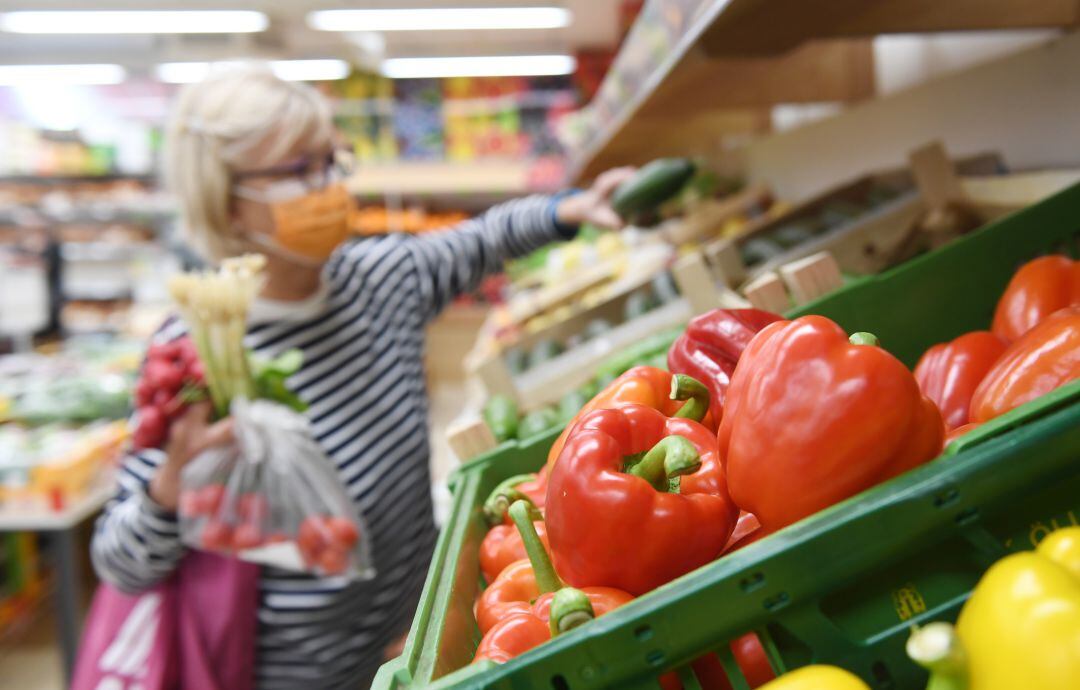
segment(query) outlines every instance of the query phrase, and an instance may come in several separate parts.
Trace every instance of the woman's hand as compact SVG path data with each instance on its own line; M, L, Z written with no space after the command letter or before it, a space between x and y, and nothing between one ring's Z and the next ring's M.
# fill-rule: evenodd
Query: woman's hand
M610 204L610 196L619 185L631 177L637 170L633 167L621 167L609 170L597 177L590 188L579 193L573 194L562 199L556 209L556 216L560 223L571 225L586 223L608 229L617 229L625 223L612 208Z
M180 486L180 473L184 466L206 450L229 444L233 439L233 426L231 417L211 424L212 407L209 401L192 405L178 418L173 422L165 448L166 460L158 469L149 486L149 496L167 511L175 512L178 506Z

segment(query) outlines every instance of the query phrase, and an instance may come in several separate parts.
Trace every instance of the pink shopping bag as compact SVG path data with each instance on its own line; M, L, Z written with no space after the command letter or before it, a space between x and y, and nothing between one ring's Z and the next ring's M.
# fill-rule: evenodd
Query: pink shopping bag
M200 551L189 551L170 579L145 592L130 596L105 583L99 586L87 619L71 686L72 690L247 690L252 687L255 642L258 566Z

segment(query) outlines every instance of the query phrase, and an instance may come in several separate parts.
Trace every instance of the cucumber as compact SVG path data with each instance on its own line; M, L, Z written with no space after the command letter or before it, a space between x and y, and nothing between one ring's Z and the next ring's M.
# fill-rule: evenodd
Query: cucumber
M600 390L600 385L598 380L595 377L578 388L576 392L582 396L587 402L598 394Z
M655 353L641 362L641 364L661 369L666 371L668 368L668 359L667 350Z
M663 158L654 160L638 170L633 177L621 184L612 195L612 207L622 218L629 220L656 210L659 206L679 193L695 172L695 165L687 158Z
M558 426L560 422L558 411L552 406L548 406L529 413L521 420L518 426L518 438L524 440Z
M559 421L564 424L569 423L592 397L587 395L583 389L577 389L566 394L560 401L558 411Z
M505 395L497 394L488 399L483 409L482 414L484 420L499 443L517 438L519 423L519 413L518 406L515 400Z
M644 360L656 354L663 353L666 359L666 354L672 343L682 335L684 329L679 327L650 336L629 347L600 364L595 375L601 386L606 386L610 381Z

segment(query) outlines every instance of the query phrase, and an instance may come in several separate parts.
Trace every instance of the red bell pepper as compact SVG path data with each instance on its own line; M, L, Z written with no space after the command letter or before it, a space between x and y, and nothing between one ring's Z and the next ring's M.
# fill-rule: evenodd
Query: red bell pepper
M1015 341L1051 314L1067 306L1080 305L1080 263L1062 255L1052 255L1037 258L1023 265L1013 276L997 305L993 319L992 331L1008 344Z
M944 441L944 445L947 446L957 439L982 425L979 423L971 422L951 430L946 435Z
M615 590L599 591L607 588L595 588L589 593L574 588L564 587L556 592L542 595L527 612L514 614L500 621L484 635L472 663L486 659L498 663L503 663L547 641L553 637L566 632L614 609L632 599L631 595Z
M932 346L921 357L913 372L923 394L935 402L941 412L948 432L967 423L972 395L986 374L1005 350L1006 344L990 331L974 331L960 336L950 342Z
M742 511L737 521L736 526L728 542L723 551L724 554L733 552L763 538L766 534L759 521L753 514Z
M972 422L985 422L1080 377L1080 306L1071 306L1054 313L1022 336L1008 348L975 391L971 404L970 417Z
M638 366L629 370L617 378L585 405L557 439L549 452L547 466L549 472L559 456L568 436L580 420L593 411L601 409L613 409L629 404L644 405L660 411L666 416L685 418L700 422L710 429L716 429L716 423L709 411L710 405L708 387L688 376L678 377L662 369L646 366Z
M662 412L642 405L629 405L613 410L595 410L582 419L574 429L549 476L547 501L549 542L557 570L573 586L588 584L616 587L639 595L717 558L732 532L738 513L727 492L714 434L693 420L666 417Z
M481 543L479 555L480 567L487 583L492 583L503 570L511 564L528 558L523 539L518 529L512 525L501 524L491 528ZM539 538L547 550L548 547L546 525L541 519L535 519L533 524Z
M522 474L513 476L499 483L488 496L483 506L483 513L486 521L492 526L503 524L509 526L514 525L507 513L508 506L519 500L527 500L539 511L538 516L542 516L542 511L546 494L546 468L539 473Z
M671 372L689 375L705 384L711 393L711 411L714 419L721 419L724 400L731 376L743 351L757 332L769 324L782 319L780 315L757 309L715 309L692 319L683 335L673 343L668 353L668 367Z
M776 678L761 642L756 633L750 632L732 641L729 645L738 666L750 688L757 688ZM702 690L732 690L733 687L719 657L712 652L698 658L690 664L695 677ZM684 686L675 672L663 675L659 680L662 690L683 690Z
M481 633L486 634L500 621L516 615L527 614L541 595L558 591L563 585L533 525L533 514L528 503L524 501L518 501L511 506L508 512L520 532L528 558L508 565L482 593L476 605L476 617ZM612 598L622 603L633 597L628 594L605 587L584 587L580 590L599 606Z
M822 316L810 316L774 323L759 333L743 354L733 377L718 438L732 497L739 507L754 514L769 533L934 458L941 451L944 426L935 404L922 395L912 374L869 334L857 333L849 338L837 324ZM553 551L557 542L548 525Z

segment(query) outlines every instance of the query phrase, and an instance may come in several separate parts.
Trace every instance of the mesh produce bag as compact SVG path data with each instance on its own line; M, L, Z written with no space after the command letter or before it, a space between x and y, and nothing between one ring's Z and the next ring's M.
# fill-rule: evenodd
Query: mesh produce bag
M182 472L179 513L182 542L194 548L231 554L248 561L322 575L365 579L374 576L365 527L348 497L332 463L313 438L306 416L275 401L235 398L230 406L236 443L206 451L187 465Z

